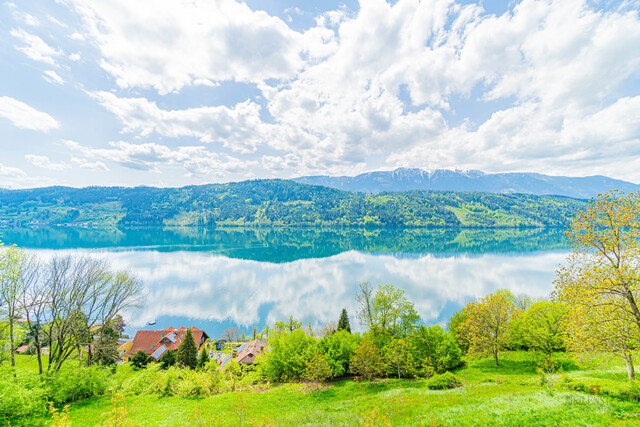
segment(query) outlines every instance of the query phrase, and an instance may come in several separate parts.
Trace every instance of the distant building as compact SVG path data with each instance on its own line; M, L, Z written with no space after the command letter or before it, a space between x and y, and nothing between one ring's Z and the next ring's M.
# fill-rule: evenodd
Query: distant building
M137 331L128 352L124 354L123 359L128 362L131 357L141 350L151 357L153 360L158 361L166 351L172 351L177 350L184 337L187 328L183 327L177 328L170 327L164 330L145 330ZM198 351L209 337L205 332L192 326L192 331Z
M267 346L266 342L259 340L254 340L243 344L242 346L235 350L231 353L222 361L221 366L224 366L229 360L234 359L239 363L244 364L253 364L256 358L259 354L263 352L263 349Z
M120 360L126 360L125 356L130 350L133 344L133 340L118 340L118 356Z

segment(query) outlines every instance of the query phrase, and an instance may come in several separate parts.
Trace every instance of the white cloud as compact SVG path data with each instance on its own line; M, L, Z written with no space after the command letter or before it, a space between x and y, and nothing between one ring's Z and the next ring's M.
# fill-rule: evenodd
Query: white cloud
M44 79L49 82L49 83L62 85L64 82L63 80L55 71L51 70L46 70L48 71L44 71L43 76Z
M252 11L247 5L230 0L176 2L172 0L155 0L133 1L119 0L104 1L70 0L82 17L87 35L97 44L103 55L101 66L116 78L119 87L153 87L162 94L178 90L200 79L216 82L230 80L245 82L259 82L269 78L286 79L294 76L296 71L302 64L299 54L300 34L290 30L284 22L261 11Z
M260 106L250 101L240 103L231 108L225 106L192 108L184 110L162 110L155 103L143 98L120 98L109 92L95 92L91 94L101 105L114 114L123 123L125 132L138 132L142 135L147 136L156 133L163 136L175 138L186 136L196 137L204 143L218 142L235 151L244 152L253 152L259 144L269 139L271 126L262 122L260 118Z
M61 51L50 46L43 40L39 36L28 33L19 27L18 29L13 29L9 32L13 37L17 38L23 42L23 46L16 46L16 49L22 52L31 59L37 61L53 65L55 62L54 57L62 54Z
M71 158L72 163L73 163L84 169L95 171L111 171L102 161L91 162L85 159L74 157Z
M316 26L302 33L292 31L282 21L229 0L177 2L143 2L69 0L85 24L75 38L85 37L101 50L101 66L116 78L120 88L133 88L126 97L103 91L90 94L122 123L124 131L142 138L156 135L174 139L190 138L245 154L252 153L266 175L283 177L315 173L352 174L371 169L405 166L480 169L490 171L524 170L558 174L604 174L640 181L638 103L633 87L640 78L640 21L637 10L627 7L596 11L586 0L521 0L502 15L488 15L478 4L460 5L451 0L399 0L391 4L381 0L361 2L357 15L343 8L316 16ZM162 95L192 85L218 86L221 81L254 82L263 95L234 105L165 109L150 96L129 95L138 88L153 88Z
M76 52L77 53L73 53L68 56L69 59L75 62L78 62L82 60L80 53Z
M84 159L75 159L74 162L88 164L87 159L97 160L101 167L107 168L103 162L112 162L126 168L143 171L161 172L161 168L174 165L181 165L185 171L185 176L202 176L223 177L228 173L236 173L244 171L248 167L258 164L254 161L243 161L236 158L207 151L205 147L197 146L182 146L175 149L160 144L152 143L135 144L122 141L108 143L111 148L93 148L82 145L74 141L65 140L62 142L71 150L81 155Z
M14 11L13 16L15 20L20 21L30 26L36 27L40 25L40 22L38 18L34 16L27 13L18 11Z
M26 177L26 173L20 169L18 168L7 166L1 163L0 164L0 176L4 177L8 177L19 178Z
M48 114L41 112L22 102L10 97L2 96L0 99L0 116L10 120L14 126L24 129L37 130L45 132L59 127L59 123Z
M24 156L27 161L35 166L46 169L54 171L61 171L69 168L69 165L63 162L57 163L51 161L48 157L44 156L31 154L28 154Z
M61 27L62 28L68 28L68 25L64 23L63 23L54 17L50 15L47 15L47 18L50 22L55 24Z

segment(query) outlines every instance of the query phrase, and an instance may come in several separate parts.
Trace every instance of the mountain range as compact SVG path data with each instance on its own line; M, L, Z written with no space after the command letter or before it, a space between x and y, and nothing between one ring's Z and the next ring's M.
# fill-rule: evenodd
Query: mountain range
M487 173L475 170L468 171L440 169L431 171L414 168L401 168L391 171L378 171L365 173L355 176L307 176L291 179L296 182L305 184L325 186L345 191L368 193L391 192L414 190L458 191L469 192L483 192L505 194L521 193L539 195L556 195L582 199L590 198L613 189L625 192L634 192L640 189L640 185L599 175L584 177L575 177L553 176L534 173Z

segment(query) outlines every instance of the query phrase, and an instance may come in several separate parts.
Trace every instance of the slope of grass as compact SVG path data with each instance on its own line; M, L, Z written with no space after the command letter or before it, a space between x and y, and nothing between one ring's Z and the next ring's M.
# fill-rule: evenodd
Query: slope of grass
M126 416L135 425L156 426L205 425L290 425L358 425L368 422L372 425L453 425L539 426L622 425L640 424L640 405L632 400L608 396L594 396L568 389L565 384L577 381L590 385L601 385L603 393L612 394L628 386L623 365L609 363L604 367L594 363L582 365L561 357L563 370L551 376L552 393L542 386L536 370L536 358L526 352L510 352L503 355L500 367L496 368L489 359L472 361L455 373L464 386L450 390L437 391L428 389L424 379L412 380L383 379L370 383L348 379L329 383L317 390L313 384L293 383L278 385L258 385L246 390L220 394L204 398L160 397L156 395L107 395L83 400L69 405L69 418L73 426L105 425L119 416ZM47 418L14 420L11 425L45 425Z

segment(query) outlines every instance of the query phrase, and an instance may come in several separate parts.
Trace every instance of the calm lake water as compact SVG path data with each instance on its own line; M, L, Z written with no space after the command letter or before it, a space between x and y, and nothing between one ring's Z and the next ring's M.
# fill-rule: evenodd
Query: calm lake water
M58 254L87 254L108 259L115 268L132 270L143 280L147 293L145 306L125 314L129 334L137 329L158 329L170 326L196 326L217 338L227 326L235 326L244 331L293 316L314 326L337 319L343 306L348 310L354 327L356 309L355 294L358 281L367 281L374 285L390 283L404 290L426 324L445 324L449 316L469 301L502 288L536 297L549 295L558 265L564 262L569 249L561 229L487 230L323 230L301 228L269 229L130 228L124 229L74 229L60 228L0 230L4 243L16 244L45 258ZM148 321L157 321L150 327Z

